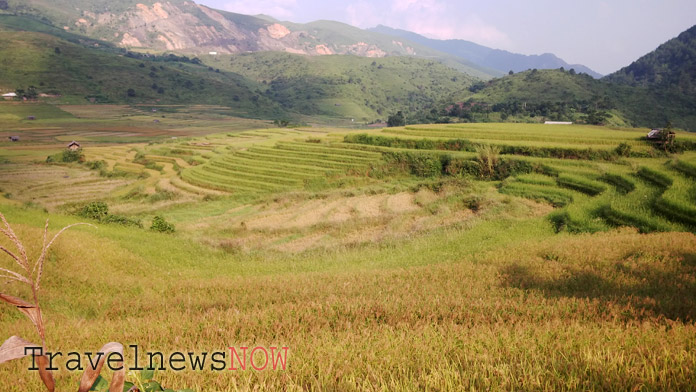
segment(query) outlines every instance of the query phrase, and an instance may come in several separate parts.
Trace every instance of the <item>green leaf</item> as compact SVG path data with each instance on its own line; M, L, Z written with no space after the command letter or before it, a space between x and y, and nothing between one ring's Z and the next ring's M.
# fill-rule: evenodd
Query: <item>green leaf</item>
M155 381L151 381L148 383L146 383L142 386L144 386L144 392L159 392L163 391L163 389L159 383Z
M145 381L150 380L154 378L155 369L157 366L156 362L154 368L150 368L142 370L141 369L140 376L141 380Z
M133 383L129 382L125 382L124 385L123 392L128 392L134 385Z
M109 385L106 379L105 380L102 376L98 376L97 378L90 389L90 391L103 391L108 390Z
M190 389L183 389L176 391L177 392L195 392L194 390Z

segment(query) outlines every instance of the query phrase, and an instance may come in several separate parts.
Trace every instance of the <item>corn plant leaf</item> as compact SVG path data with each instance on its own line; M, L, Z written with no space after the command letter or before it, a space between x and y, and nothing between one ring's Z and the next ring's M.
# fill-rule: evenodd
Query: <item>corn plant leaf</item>
M2 363L27 356L33 353L31 351L27 352L26 348L33 348L42 347L16 336L12 336L4 342L0 348L0 363ZM48 370L49 364L48 358L44 355L37 355L35 356L36 363L39 369L39 375L49 392L53 392L55 388L54 380L51 371Z
M2 363L13 360L25 357L32 352L25 353L25 348L29 348L31 347L35 348L40 346L27 341L21 338L16 336L12 336L5 341L0 348L0 363Z
M27 302L22 299L9 295L0 293L0 299L12 305L16 306L18 310L25 314L34 324L38 329L40 325L41 316L39 308L32 304Z
M100 375L103 365L109 357L109 353L119 353L123 357L123 346L119 343L115 342L111 342L104 345L98 352L103 354L99 359L96 367L88 366L87 367L82 376L78 392L88 392L97 379ZM109 389L110 392L123 392L123 389L125 381L125 367L122 361L112 362L115 367L120 367L122 368L114 373Z
M53 377L52 372L48 369L50 364L47 356L43 355L39 356L36 356L36 362L38 366L39 370L39 375L49 392L53 392L55 389L55 383Z

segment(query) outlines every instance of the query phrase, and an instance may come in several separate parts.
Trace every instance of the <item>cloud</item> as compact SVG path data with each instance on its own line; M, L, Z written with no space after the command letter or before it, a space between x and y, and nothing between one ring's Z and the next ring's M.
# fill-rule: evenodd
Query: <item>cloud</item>
M510 47L511 39L506 34L496 27L488 23L476 14L466 14L466 9L456 2L439 0L392 0L382 3L359 0L353 2L345 8L348 23L362 28L371 27L380 24L395 28L405 29L434 39L465 39L481 44L496 47Z
M384 22L383 21L382 13L372 2L364 1L358 1L346 6L346 12L347 22L354 26L363 27L373 27Z
M238 0L224 4L224 10L240 14L253 15L263 14L272 16L276 18L285 19L290 19L294 17L294 9L297 5L297 0L257 0L252 2L248 1Z

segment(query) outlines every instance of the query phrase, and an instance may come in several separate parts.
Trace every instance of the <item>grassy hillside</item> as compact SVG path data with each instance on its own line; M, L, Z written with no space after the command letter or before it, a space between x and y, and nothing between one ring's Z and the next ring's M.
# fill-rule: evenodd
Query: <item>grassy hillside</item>
M117 54L113 48L102 49L69 42L54 36L41 33L5 31L0 31L0 91L9 92L19 88L27 90L29 86L35 86L38 93L56 96L51 100L62 103L81 103L90 100L101 103L177 103L181 102L230 106L239 114L271 117L282 112L273 102L255 90L256 84L240 76L226 72L217 72L206 66L184 61L167 61L172 58L153 57L137 59Z
M653 101L657 110L663 112L664 117L670 118L673 123L696 131L696 25L673 39L665 43L652 52L642 57L628 66L605 78L614 83L641 87L647 90Z
M469 87L473 81L471 77L433 61L402 57L393 57L381 59L368 59L355 56L329 56L311 57L280 53L255 53L228 57L230 56L203 57L204 61L216 67L238 73L263 84L265 88L264 95L278 102L286 108L308 114L315 114L354 118L357 122L363 122L386 118L391 114L403 109L416 111L430 105L442 96L446 96Z
M663 127L670 120L677 126L687 130L693 129L688 114L682 106L666 103L645 87L620 84L607 80L597 80L585 74L579 74L569 70L530 70L484 82L477 83L467 90L463 90L441 101L435 112L423 112L413 115L412 122L440 121L449 115L451 121L473 121L477 122L508 121L542 122L546 120L609 124L620 126Z

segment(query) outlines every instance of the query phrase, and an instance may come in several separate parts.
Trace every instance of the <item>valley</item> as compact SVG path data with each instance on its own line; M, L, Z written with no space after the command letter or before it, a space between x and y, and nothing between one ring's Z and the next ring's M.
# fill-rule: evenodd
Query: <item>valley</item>
M620 70L603 77L581 64L569 64L554 55L521 55L460 40L439 40L383 26L366 30L329 20L295 23L217 10L188 1L0 0L0 277L4 284L0 294L0 383L3 391L81 390L131 392L256 391L654 390L691 390L696 383L696 151L693 56L696 51L695 26ZM19 352L30 346L88 357L99 348L122 355L125 368L89 370L60 367L47 372L43 356ZM147 353L161 353L160 367L141 369L127 366L148 362ZM214 352L225 357L225 367L215 368ZM287 354L281 367L274 362L280 349ZM41 370L27 370L35 360Z

